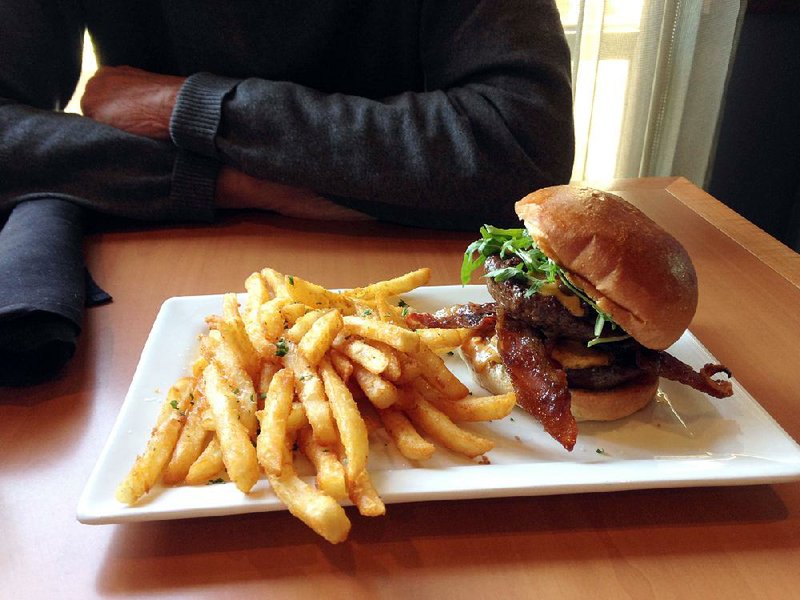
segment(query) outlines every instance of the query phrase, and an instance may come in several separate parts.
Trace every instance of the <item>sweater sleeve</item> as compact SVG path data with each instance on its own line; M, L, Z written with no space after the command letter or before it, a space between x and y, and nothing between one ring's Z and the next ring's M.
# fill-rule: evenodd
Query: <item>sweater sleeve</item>
M79 76L84 25L81 3L76 1L31 2L27 0L8 0L0 3L0 22L6 23L0 41L0 213L4 213L21 201L41 197L63 198L106 214L145 220L210 220L213 216L213 197L218 161L175 148L173 144L131 135L81 116L60 112L73 93Z
M513 202L538 187L569 181L574 151L569 56L558 14L551 0L500 2L489 0L466 2L437 0L422 3L419 50L425 81L424 89L377 99L341 94L328 94L289 82L253 78L235 81L204 73L191 76L181 91L170 129L176 145L220 160L256 177L312 188L342 204L380 218L408 224L450 228L471 228L484 222L514 224Z

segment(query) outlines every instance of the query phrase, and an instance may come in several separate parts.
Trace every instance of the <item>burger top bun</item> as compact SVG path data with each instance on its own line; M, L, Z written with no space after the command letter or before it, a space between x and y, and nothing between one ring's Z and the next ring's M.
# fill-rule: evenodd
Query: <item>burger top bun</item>
M541 189L516 202L515 209L534 241L545 254L567 271L573 283L597 303L599 309L608 314L629 334L644 346L654 349L665 349L676 341L687 328L696 310L698 296L696 272L686 251L678 241L640 211L618 196L598 190L564 185Z

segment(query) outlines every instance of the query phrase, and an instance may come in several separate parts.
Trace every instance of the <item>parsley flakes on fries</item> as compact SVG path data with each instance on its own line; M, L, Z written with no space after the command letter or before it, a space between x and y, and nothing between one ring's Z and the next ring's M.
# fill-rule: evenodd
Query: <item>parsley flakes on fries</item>
M222 314L207 317L208 332L201 336L199 356L191 366L191 375L178 380L169 391L145 449L117 489L117 500L133 506L159 481L166 485L210 484L230 481L247 494L263 476L291 513L332 544L346 540L351 524L340 502L349 499L362 516L380 516L387 510L368 474L369 433L382 426L400 453L410 460L425 461L440 446L474 459L493 448L493 442L460 428L457 422L499 419L512 412L514 395L474 397L448 369L440 355L462 344L471 330L410 329L405 320L411 307L395 298L429 282L430 269L420 269L388 280L340 292L268 268L249 276L245 283L246 297L240 306L236 294L225 294ZM316 478L313 485L297 475L293 461L301 453L314 468Z

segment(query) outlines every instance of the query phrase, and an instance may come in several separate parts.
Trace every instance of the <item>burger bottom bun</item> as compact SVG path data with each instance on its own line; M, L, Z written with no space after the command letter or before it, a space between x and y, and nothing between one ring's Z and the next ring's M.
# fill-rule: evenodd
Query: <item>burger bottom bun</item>
M612 421L632 415L649 404L657 392L659 380L657 374L629 384L606 390L594 390L571 388L571 412L577 421ZM492 394L502 394L514 391L509 375L502 364L493 362L487 364L478 369L468 353L462 351L461 356L469 367L477 383Z
M607 390L571 389L571 412L577 421L612 421L629 416L640 410L649 404L658 390L658 376L651 376L644 381L630 384Z

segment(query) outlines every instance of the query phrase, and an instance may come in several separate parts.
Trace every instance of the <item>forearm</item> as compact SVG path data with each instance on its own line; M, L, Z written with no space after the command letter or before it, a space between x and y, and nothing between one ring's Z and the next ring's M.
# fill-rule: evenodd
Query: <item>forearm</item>
M422 93L410 93L381 101L342 95L327 95L292 84L247 80L238 85L234 94L224 104L220 130L215 138L219 159L254 176L312 188L325 195L341 197L342 202L372 215L417 224L437 220L436 226L468 226L490 219L513 219L510 202L535 188L568 179L572 155L564 156L561 143L552 144L554 137L571 131L569 122L562 123L562 132L557 131L558 115L545 115L521 106L511 113L515 118L525 122L522 139L518 139L506 116L496 110L500 94L496 89L491 100L484 96L480 86Z
M83 3L76 0L61 0L57 2L31 2L27 0L4 0L0 5L0 21L9 25L0 37L0 136L0 213L4 213L21 200L47 196L64 198L105 213L140 219L165 219L176 220L207 219L211 217L217 161L182 153L168 142L158 142L113 128L83 117L59 112L73 94L79 74L85 18Z
M63 197L102 213L142 220L210 220L213 214L213 199L217 162L207 158L191 156L175 148L172 144L129 134L80 116L35 109L5 100L0 105L0 132L3 142L0 146L0 211L4 212L15 204L25 199L46 196Z

